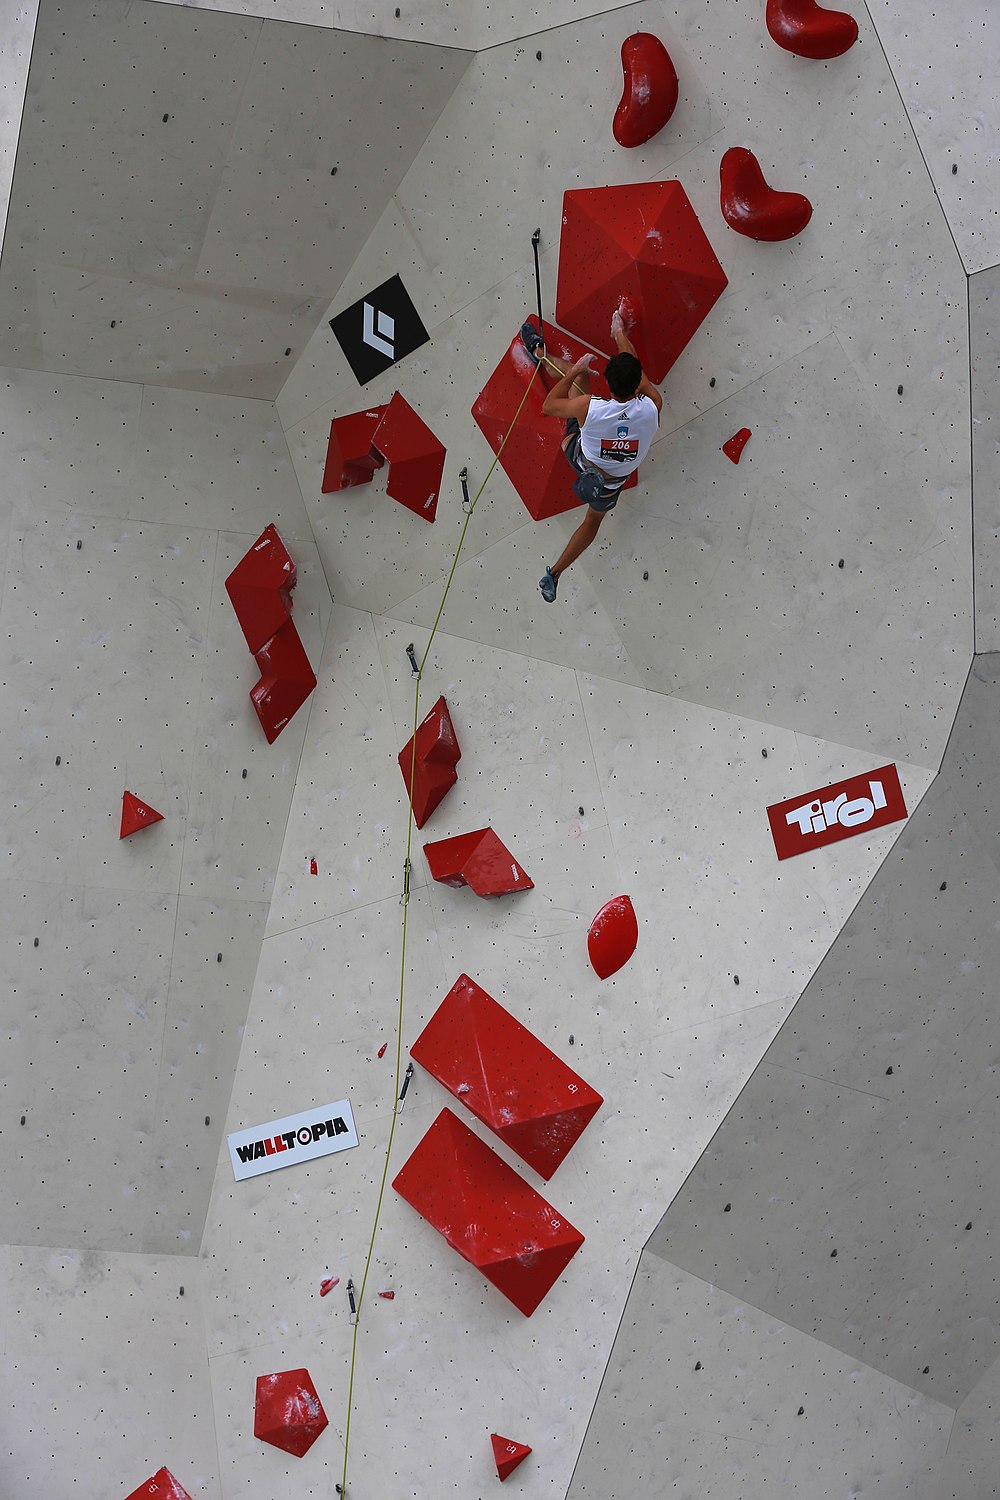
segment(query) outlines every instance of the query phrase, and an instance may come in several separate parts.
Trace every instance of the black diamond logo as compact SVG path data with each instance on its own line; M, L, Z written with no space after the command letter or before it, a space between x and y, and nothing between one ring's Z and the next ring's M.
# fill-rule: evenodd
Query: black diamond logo
M429 336L398 274L329 321L330 325L359 383L364 385L428 341Z

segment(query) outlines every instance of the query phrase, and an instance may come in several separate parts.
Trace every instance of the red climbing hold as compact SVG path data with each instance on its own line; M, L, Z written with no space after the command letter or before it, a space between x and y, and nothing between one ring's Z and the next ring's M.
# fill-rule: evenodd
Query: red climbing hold
M308 1370L301 1368L258 1377L256 1385L254 1436L297 1457L303 1457L329 1423Z
M773 190L766 182L757 159L749 149L739 147L728 149L720 163L721 211L728 225L737 232L752 239L771 242L782 241L795 237L805 229L812 215L812 204L803 194Z
M750 429L742 428L722 446L722 450L734 464L738 464L744 449L752 434Z
M394 1300L395 1295L395 1291L390 1289L391 1290L382 1290L378 1292L378 1296L382 1299L391 1301Z
M263 675L250 692L250 697L268 742L272 743L316 687L316 679L293 622L289 619L254 656Z
M532 1451L531 1447L517 1442L494 1433L490 1436L499 1479L503 1482Z
M435 1120L393 1182L394 1189L434 1227L458 1253L482 1272L526 1317L532 1314L584 1242L584 1236L447 1108Z
M596 348L609 347L611 316L623 298L631 305L638 319L630 336L648 377L659 384L693 336L729 283L680 182L668 180L570 191L564 194L556 309L556 321Z
M588 952L592 966L601 979L610 977L628 962L636 948L638 939L638 929L635 911L628 895L621 895L606 903L594 917L588 933Z
M189 1494L166 1468L162 1468L142 1485L128 1496L125 1500L193 1500Z
M226 579L226 588L251 653L257 652L292 614L291 592L297 583L297 570L273 523L265 530Z
M618 144L627 148L637 147L648 141L666 125L673 113L678 99L678 79L675 67L666 48L658 37L650 33L637 33L627 38L622 46L621 55L624 78L623 94L614 116L613 133Z
M421 829L458 778L455 766L462 755L446 701L442 695L399 754L398 760L411 801L415 823ZM412 792L410 786L411 765L414 773ZM416 742L414 759L414 737Z
M321 493L327 493L368 483L376 470L384 466L384 457L372 447L373 437L386 411L386 406L382 405L365 411L345 415L332 420Z
M383 1058L387 1049L388 1043L384 1043L378 1048L377 1056L379 1059Z
M482 897L494 896L533 888L533 883L492 829L488 827L465 834L424 845L424 851L434 880L458 888L468 885L475 894Z
M541 413L546 391L558 378L551 372L538 374L515 423L515 418L535 367L517 334L477 399L471 411L493 452L499 454L500 462L523 504L536 521L563 513L581 504L572 491L573 475L561 450L565 424ZM587 350L578 340L546 323L544 329L546 352L571 364ZM595 374L590 384L595 396L611 396L602 376ZM634 472L623 487L632 488L638 481Z
M339 1283L340 1277L334 1278L326 1278L321 1281L320 1288L320 1296L325 1298Z
M603 1103L602 1097L538 1038L465 973L455 983L410 1049L412 1057L546 1180L551 1177Z
M124 790L120 829L120 839L123 839L152 824L163 819L163 815L137 798L130 791Z
M767 0L766 11L767 30L774 41L784 49L800 56L815 59L829 59L842 55L856 42L859 34L858 24L850 14L822 7L813 0Z
M373 447L388 461L387 494L428 522L434 522L447 451L404 397L397 392L390 401L373 438Z
M309 873L314 876L318 874L318 864L316 859L312 856L309 863Z

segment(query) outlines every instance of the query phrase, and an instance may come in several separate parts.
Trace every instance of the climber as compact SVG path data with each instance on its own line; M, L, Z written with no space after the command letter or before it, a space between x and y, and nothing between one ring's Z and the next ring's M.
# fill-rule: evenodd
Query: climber
M612 394L611 401L589 395L592 354L585 355L572 366L544 354L543 340L529 321L521 327L521 341L536 365L541 358L562 377L547 393L542 408L543 414L565 419L564 453L577 476L572 490L589 508L555 565L547 568L539 584L544 601L554 602L559 577L594 541L606 513L615 507L621 487L644 459L658 427L663 397L647 378L627 333L621 306L612 315L611 333L618 352L608 361L604 374Z

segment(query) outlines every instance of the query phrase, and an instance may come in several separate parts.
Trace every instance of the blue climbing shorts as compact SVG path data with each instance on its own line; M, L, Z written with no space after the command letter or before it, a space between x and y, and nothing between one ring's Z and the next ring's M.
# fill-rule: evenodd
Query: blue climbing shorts
M581 435L579 423L575 417L566 419L565 432L571 439L564 450L568 462L578 477L572 487L577 498L597 512L606 513L614 508L623 485L613 485L598 467L589 464L581 452Z

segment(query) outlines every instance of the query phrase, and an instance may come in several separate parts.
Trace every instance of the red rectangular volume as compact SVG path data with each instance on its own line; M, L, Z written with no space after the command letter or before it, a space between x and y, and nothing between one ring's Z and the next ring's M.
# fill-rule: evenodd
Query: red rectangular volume
M866 833L908 817L897 770L894 764L888 764L874 770L786 800L766 808L778 859L783 860L857 834Z
M289 619L256 654L256 661L263 675L250 692L251 700L269 744L273 742L316 687L316 679L293 622Z
M539 1039L465 973L456 982L411 1048L411 1056L545 1179L550 1178L603 1103L602 1097Z
M291 593L297 582L297 570L275 526L271 523L227 577L225 586L251 652L256 653L280 628L292 612Z
M436 1119L393 1182L394 1189L434 1227L461 1256L476 1266L526 1317L533 1313L584 1241L583 1236L447 1108Z

